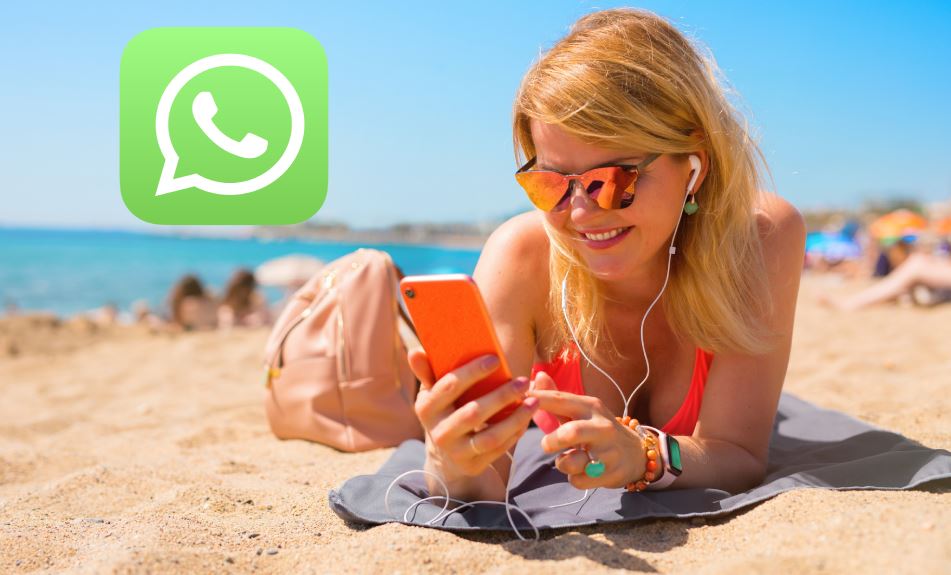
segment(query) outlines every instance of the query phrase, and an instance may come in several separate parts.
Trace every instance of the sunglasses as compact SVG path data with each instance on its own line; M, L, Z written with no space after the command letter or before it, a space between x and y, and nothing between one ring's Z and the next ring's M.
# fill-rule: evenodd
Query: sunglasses
M543 211L552 212L562 211L569 206L573 182L578 181L583 187L588 196L603 209L622 209L631 205L634 199L635 184L641 171L661 154L652 154L636 165L606 165L597 167L580 174L566 174L549 170L530 170L536 162L535 156L516 172L515 176L520 185L525 189L529 198L534 205Z

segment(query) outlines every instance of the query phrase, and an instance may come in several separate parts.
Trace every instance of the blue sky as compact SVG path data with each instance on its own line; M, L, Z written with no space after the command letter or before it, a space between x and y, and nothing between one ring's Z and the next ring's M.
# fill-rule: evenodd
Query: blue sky
M0 169L0 225L146 228L124 208L118 187L118 71L123 45L140 31L159 26L293 26L308 31L322 43L329 61L330 151L329 192L318 220L342 220L363 228L403 221L476 221L493 219L530 207L511 175L515 169L510 126L511 104L518 82L533 59L562 36L573 21L586 12L624 4L605 2L494 2L465 4L444 2L200 2L28 4L0 8L0 68L5 73L0 94ZM930 201L951 198L951 33L951 1L900 3L799 1L767 6L760 3L677 1L638 4L664 16L709 47L736 91L770 164L778 193L802 208L851 205L870 197L911 196Z

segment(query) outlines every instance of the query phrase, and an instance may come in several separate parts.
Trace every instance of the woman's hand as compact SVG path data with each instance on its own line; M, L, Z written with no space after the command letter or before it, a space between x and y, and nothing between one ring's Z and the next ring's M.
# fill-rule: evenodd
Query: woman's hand
M480 381L498 367L498 359L493 356L484 356L467 363L436 381L424 351L415 348L408 355L410 367L421 383L414 409L426 433L427 459L427 470L437 473L448 483L464 478L480 476L497 459L505 454L518 440L524 432L538 404L538 399L522 402L530 382L525 378L517 378L497 388L491 392L458 408L453 405L458 397L471 386ZM519 402L523 404L506 418L492 425L486 424L486 420L510 404Z
M555 415L563 422L559 427L542 438L541 447L547 453L565 451L555 459L556 468L566 474L571 485L579 489L592 489L598 487L619 488L644 476L646 461L645 452L641 438L617 421L598 398L558 391L551 377L540 371L534 381L533 389L528 393L528 397L537 397L540 401L540 408ZM590 460L599 460L605 464L605 471L600 477L592 478L585 474L585 467Z

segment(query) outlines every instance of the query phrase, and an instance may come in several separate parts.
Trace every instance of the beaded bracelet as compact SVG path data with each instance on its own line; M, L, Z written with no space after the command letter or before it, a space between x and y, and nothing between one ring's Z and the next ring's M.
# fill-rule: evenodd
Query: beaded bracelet
M629 492L640 492L645 490L650 482L654 481L658 467L658 460L657 438L651 433L641 427L637 419L634 419L629 416L616 417L616 420L639 436L645 448L646 464L645 474L639 479L628 483L624 488Z

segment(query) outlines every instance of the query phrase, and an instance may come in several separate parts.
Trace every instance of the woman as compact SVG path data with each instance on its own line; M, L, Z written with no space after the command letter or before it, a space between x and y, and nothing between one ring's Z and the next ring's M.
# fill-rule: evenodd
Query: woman
M246 326L251 327L266 325L270 319L266 300L257 289L257 283L253 274L250 270L241 268L235 271L227 285L218 312L218 322L220 327Z
M198 277L188 274L179 279L171 289L168 298L170 313L170 327L187 331L213 329L217 326L216 305L213 297L206 289Z
M788 360L805 238L804 220L788 202L759 190L758 151L715 80L717 71L673 26L649 12L617 8L588 15L531 68L522 82L514 107L514 138L517 149L530 161L516 175L538 210L506 221L487 241L475 273L515 380L456 410L455 397L494 368L476 359L435 382L423 352L410 353L410 363L422 385L414 408L426 431L427 470L443 478L454 498L504 500L514 445L532 418L547 433L540 447L559 456L555 465L577 489L658 486L669 488L708 487L741 492L764 478L769 439ZM668 433L680 442L680 462L669 452L658 469L658 435L641 427L634 433L623 414ZM524 398L523 406L503 421L487 426L484 422L502 407ZM555 173L587 175L570 181ZM443 490L429 478L431 492ZM678 462L683 472L667 471Z
M888 276L894 270L904 263L912 252L912 242L904 238L899 238L881 246L878 258L876 260L872 276L876 278Z
M907 295L917 304L926 307L951 301L951 260L945 257L919 252L908 254L889 274L863 290L844 298L835 298L825 295L820 297L819 303L845 311L851 311L895 300Z

